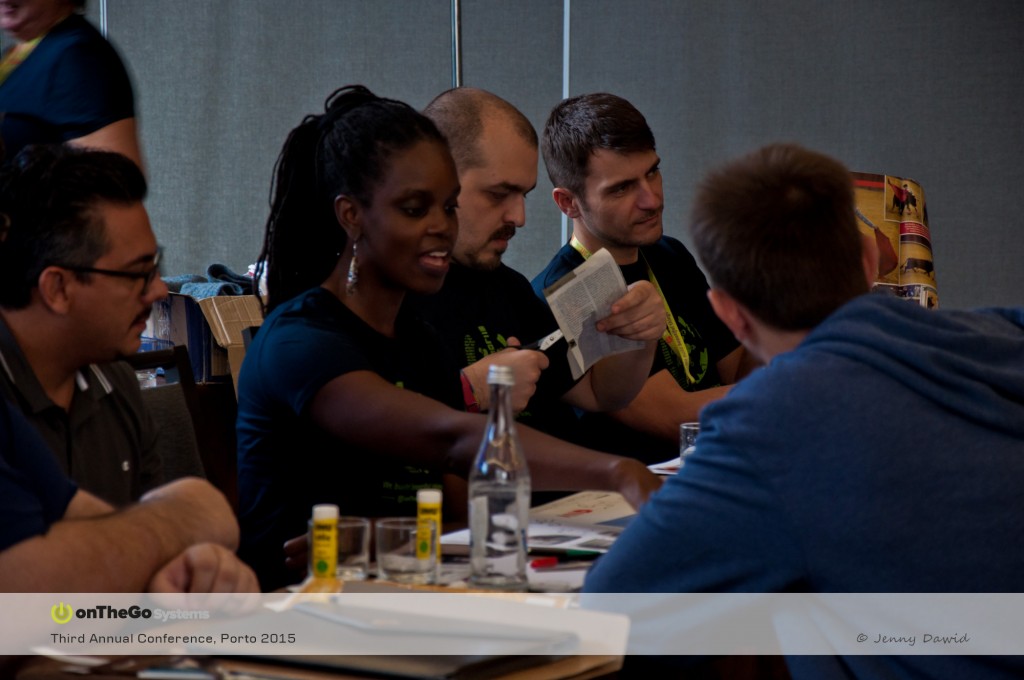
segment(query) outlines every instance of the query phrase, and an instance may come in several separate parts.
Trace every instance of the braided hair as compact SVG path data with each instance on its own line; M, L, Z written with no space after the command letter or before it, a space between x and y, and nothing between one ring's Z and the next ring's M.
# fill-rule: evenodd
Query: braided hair
M405 103L379 97L361 85L350 85L336 90L326 99L324 114L307 115L299 126L291 131L276 162L263 246L255 274L257 282L266 270L268 297L264 310L267 314L280 304L324 282L337 264L346 243L346 235L334 212L334 198L344 194L369 207L375 188L386 172L389 157L424 140L435 140L445 144L445 139L430 120Z

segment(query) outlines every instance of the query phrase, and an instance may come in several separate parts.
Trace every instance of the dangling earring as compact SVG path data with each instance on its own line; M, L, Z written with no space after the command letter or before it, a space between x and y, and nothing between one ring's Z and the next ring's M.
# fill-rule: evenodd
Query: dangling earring
M353 252L348 269L346 283L346 294L350 296L354 295L356 293L358 281L358 267L356 243L353 241Z

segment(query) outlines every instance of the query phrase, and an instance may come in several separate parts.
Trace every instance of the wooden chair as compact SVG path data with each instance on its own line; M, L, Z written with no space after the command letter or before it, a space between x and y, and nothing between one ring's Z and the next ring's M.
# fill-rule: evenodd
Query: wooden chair
M181 344L169 349L138 353L125 360L137 370L163 368L167 382L178 385L186 407L198 452L198 464L207 479L224 493L233 508L237 508L237 479L235 425L237 406L233 389L230 383L196 383L193 376L187 348ZM173 389L167 394L154 392L162 387L143 389L143 395L147 402L152 401L151 409L158 422L167 421L162 427L173 434L172 428L180 426L181 408L174 406ZM168 453L178 470L196 468L185 462L187 455L179 448ZM168 441L160 445L180 447L185 445ZM169 475L173 470L167 469L165 464L166 479L173 479ZM166 439L178 439L176 435Z

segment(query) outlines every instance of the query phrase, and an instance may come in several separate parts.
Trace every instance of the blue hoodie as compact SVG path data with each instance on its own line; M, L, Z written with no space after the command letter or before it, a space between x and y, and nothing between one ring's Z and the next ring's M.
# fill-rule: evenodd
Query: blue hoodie
M584 590L595 592L824 592L1024 592L1024 334L1024 308L965 311L928 310L895 298L868 294L849 302L812 331L796 349L780 355L737 385L727 397L705 408L696 452L643 509L607 555L590 572Z

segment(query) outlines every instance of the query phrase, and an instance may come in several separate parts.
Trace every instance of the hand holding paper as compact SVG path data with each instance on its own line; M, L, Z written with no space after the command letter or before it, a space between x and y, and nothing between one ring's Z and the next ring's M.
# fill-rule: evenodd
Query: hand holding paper
M597 330L631 340L644 341L656 341L661 337L665 329L665 308L661 298L652 284L648 281L639 281L629 285L626 293L612 304L612 314L597 323Z
M609 252L603 249L596 252L581 265L544 291L549 305L568 343L568 357L573 377L578 380L594 363L607 356L644 348L644 341L632 337L638 332L649 333L651 306L644 286L636 286L634 291L628 290L620 270ZM601 332L598 327L599 321L613 324L627 335ZM614 304L626 304L626 309L618 308L613 312ZM658 314L664 327L664 308ZM627 315L610 322L609 317L624 315ZM631 299L626 293L635 294Z

